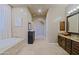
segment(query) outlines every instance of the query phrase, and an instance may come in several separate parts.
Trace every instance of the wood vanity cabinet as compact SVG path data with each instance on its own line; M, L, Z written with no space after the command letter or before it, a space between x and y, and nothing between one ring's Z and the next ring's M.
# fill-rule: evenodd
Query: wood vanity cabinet
M66 40L65 50L70 54L72 54L72 40L66 38L65 42Z
M72 46L72 41L71 40L61 36L58 36L58 44L65 50L70 54L72 53L72 48L71 50Z
M64 37L58 36L58 43L64 50L65 48L65 38Z
M62 39L61 38L63 37L59 36L58 37L58 43L61 47L62 46L61 41L62 43Z
M64 37L62 37L62 48L65 49L66 47L66 42Z
M66 38L62 36L58 36L58 43L64 50L65 48L65 52L66 50L69 54L74 55L79 55L79 42Z
M72 42L72 55L79 55L79 42L73 41Z

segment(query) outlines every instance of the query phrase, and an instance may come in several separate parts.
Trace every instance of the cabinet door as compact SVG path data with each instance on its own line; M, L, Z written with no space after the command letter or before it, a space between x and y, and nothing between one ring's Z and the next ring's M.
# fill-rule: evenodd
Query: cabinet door
M66 50L70 55L72 52L72 41L70 39L66 39Z
M79 42L73 41L72 42L72 54L75 55L79 55Z
M61 47L62 46L62 42L61 44L62 40L61 36L58 36L58 43Z
M65 38L61 36L58 36L58 43L61 47L65 49Z
M65 44L66 46L65 42L65 38L63 37L62 37L62 48L65 49Z
M29 31L28 34L28 44L33 44L35 37L35 32L33 31Z

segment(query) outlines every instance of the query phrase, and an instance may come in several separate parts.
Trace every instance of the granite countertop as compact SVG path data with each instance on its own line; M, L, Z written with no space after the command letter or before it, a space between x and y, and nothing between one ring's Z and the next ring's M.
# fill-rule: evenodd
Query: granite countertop
M74 41L79 42L79 36L66 36L62 34L58 34L58 35L66 38Z

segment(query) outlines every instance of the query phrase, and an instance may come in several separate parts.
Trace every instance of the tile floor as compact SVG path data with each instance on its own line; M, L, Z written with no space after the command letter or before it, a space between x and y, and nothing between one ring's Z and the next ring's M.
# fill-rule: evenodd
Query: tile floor
M17 54L20 55L70 55L56 43L49 43L45 40L35 40L34 44L25 44L24 48L22 48L22 50Z

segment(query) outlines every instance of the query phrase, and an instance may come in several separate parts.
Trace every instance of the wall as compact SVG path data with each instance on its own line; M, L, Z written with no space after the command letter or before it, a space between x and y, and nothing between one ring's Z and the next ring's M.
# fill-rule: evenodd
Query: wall
M60 20L64 19L65 21L64 17L65 19L65 9L67 5L56 5L55 7L51 7L48 11L46 19L46 39L47 39L49 43L56 43L57 42L57 38L59 30L59 24Z
M27 8L23 8L19 7L20 8L14 7L16 8L12 8L12 36L14 37L18 37L23 38L27 40L28 38L28 21L31 20L32 20L31 14L30 13L28 9ZM21 26L16 26L16 23L19 21L15 21L18 19L21 20Z
M4 39L12 37L11 36L11 7L9 5L5 4L0 4L0 39Z
M46 25L45 22L46 21L44 17L35 17L33 18L34 22L33 20L33 26L35 33L35 38L37 39L41 38L39 39L45 39L45 29L46 31L45 26ZM42 21L43 23L44 24L41 23Z

